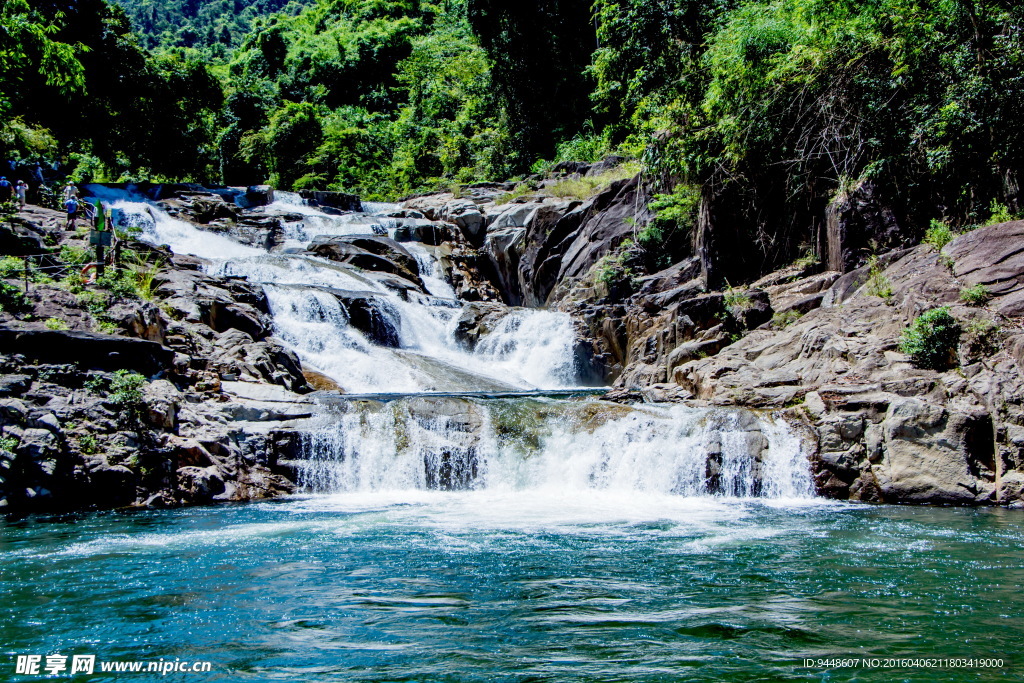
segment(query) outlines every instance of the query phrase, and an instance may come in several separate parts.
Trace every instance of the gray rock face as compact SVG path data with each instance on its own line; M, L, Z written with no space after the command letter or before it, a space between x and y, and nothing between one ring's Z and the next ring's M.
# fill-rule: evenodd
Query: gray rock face
M879 249L886 250L906 246L906 231L901 230L894 213L880 195L878 187L870 181L865 181L836 198L826 211L826 240L824 252L827 268L834 271L846 272L862 265L870 253Z
M523 286L520 276L519 267L526 241L527 229L514 227L489 230L484 246L484 250L493 266L496 277L496 284L504 301L509 305L518 306L523 303Z
M1012 317L1024 315L1024 221L1015 221L972 231L958 237L945 249L955 260L954 273L966 286L983 285L990 291L993 297L992 305L1001 315Z
M38 330L17 330L0 327L0 353L19 354L44 362L53 363L78 363L90 367L113 370L120 369L129 369L152 375L170 366L173 355L173 351L153 342L116 336L70 331Z
M455 200L445 205L441 215L442 219L455 225L461 230L462 234L469 243L478 249L484 242L486 229L484 216L475 202L467 200Z
M366 270L384 272L404 278L422 288L418 263L412 255L397 242L386 237L376 236L345 235L317 237L309 246L309 251L325 258Z

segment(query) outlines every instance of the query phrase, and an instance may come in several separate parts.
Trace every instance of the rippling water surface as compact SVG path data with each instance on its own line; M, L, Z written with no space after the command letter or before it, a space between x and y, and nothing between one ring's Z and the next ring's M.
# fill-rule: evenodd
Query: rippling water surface
M515 681L1020 680L1024 635L1024 513L1016 511L854 506L803 501L764 502L587 492L577 494L483 493L388 493L314 497L267 504L141 513L105 513L4 522L2 541L0 635L8 661L0 663L0 679L13 681L13 654L96 654L100 660L209 659L214 673L176 676L194 680ZM843 670L802 667L803 659L828 656L885 657L1003 657L1000 670ZM123 675L121 680L147 680L147 674Z

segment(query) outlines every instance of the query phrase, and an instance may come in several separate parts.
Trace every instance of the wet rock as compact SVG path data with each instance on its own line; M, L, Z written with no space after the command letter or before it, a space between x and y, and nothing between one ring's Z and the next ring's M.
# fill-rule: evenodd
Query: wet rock
M362 211L362 204L359 198L354 195L337 192L309 191L300 191L300 196L307 201L310 206L317 207L321 209L333 209L340 212L358 212Z
M481 338L493 331L498 323L508 315L512 310L502 304L491 302L476 302L465 306L456 324L454 335L456 339L470 349L474 348Z
M379 271L399 276L422 287L418 262L406 249L393 240L380 236L345 236L326 236L318 237L308 246L310 252L340 263L346 263L359 268L372 271Z
M202 224L208 224L219 219L236 220L240 208L234 204L228 204L219 197L214 195L207 198L195 198L188 207L190 217L195 221Z
M112 465L103 463L98 465L89 472L89 480L92 489L97 496L101 496L103 506L122 506L130 504L135 500L138 478L135 472L123 465Z
M178 486L188 499L193 502L210 502L217 496L225 492L225 483L217 467L211 466L203 468L191 466L187 466L177 469Z
M350 325L364 334L368 339L376 344L391 348L399 348L401 340L401 318L398 312L386 298L372 292L353 292L338 290L330 291L339 300L349 320Z

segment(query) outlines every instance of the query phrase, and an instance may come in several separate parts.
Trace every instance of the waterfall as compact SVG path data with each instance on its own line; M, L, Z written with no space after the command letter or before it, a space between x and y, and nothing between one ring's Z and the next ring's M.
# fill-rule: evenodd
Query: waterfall
M427 403L415 398L387 403L356 402L306 437L304 458L296 463L300 484L310 491L329 492L441 489L535 490L562 491L601 490L697 496L807 498L813 490L798 438L782 420L739 410L703 409L680 406L625 406L597 401L571 401L451 399Z
M121 225L139 227L146 242L169 245L175 253L196 255L209 261L206 271L213 275L243 277L266 288L277 337L294 351L305 364L331 378L348 392L484 391L567 388L579 385L574 352L575 338L569 316L555 312L523 310L512 313L472 351L464 348L454 339L455 325L462 307L444 278L433 251L415 242L407 246L420 265L428 294L396 292L369 273L308 254L290 252L304 248L313 237L368 234L383 219L363 213L328 215L308 205L296 193L275 192L275 201L263 211L282 218L287 250L277 253L241 244L230 237L212 232L171 216L159 206L127 192L91 185L89 191L109 202L118 213ZM369 295L377 317L389 318L398 342L396 348L382 348L371 336L351 324L351 318L329 290ZM398 208L393 205L378 205L370 207L386 212Z
M204 258L210 275L243 277L264 287L273 319L275 337L299 356L303 364L333 379L349 394L420 394L388 401L350 399L323 405L317 426L304 433L302 458L291 463L300 484L311 492L466 490L569 492L587 490L727 497L803 498L813 491L800 440L781 419L748 411L653 405L627 406L601 401L430 396L434 392L478 393L577 387L580 381L573 321L567 314L525 309L503 310L469 349L458 342L454 333L464 307L445 278L434 247L410 242L405 247L417 261L426 292L401 288L376 274L303 252L309 241L320 235L356 235L395 230L395 220L363 213L327 216L292 193L278 192L276 201L262 210L282 220L286 247L275 252L253 247L174 218L157 205L121 191L97 189L114 206L123 225L138 226L145 240ZM363 205L369 211L388 214L397 207Z

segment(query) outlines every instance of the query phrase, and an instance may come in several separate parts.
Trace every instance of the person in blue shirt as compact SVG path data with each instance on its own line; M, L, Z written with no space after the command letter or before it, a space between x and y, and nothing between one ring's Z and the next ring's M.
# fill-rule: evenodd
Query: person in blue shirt
M65 203L65 207L67 211L67 221L65 227L66 230L75 230L76 228L77 214L79 206L76 198L72 196Z
M10 202L12 200L13 190L12 184L11 184L5 176L0 177L0 203Z

